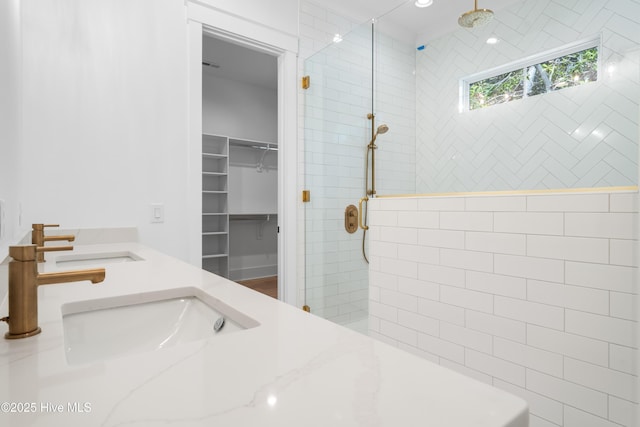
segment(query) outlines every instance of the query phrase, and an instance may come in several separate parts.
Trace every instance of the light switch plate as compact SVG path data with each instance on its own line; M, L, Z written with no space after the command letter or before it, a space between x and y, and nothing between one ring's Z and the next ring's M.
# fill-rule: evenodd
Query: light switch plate
M151 217L150 219L151 223L163 223L164 221L164 204L160 203L155 203L157 204L151 204Z

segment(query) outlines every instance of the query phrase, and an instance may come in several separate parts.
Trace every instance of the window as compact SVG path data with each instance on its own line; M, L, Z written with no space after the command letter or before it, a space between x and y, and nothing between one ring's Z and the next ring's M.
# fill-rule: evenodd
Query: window
M472 76L462 80L463 97L463 105L469 110L474 110L559 90L584 84L598 80L599 39L586 41L532 57L525 60Z

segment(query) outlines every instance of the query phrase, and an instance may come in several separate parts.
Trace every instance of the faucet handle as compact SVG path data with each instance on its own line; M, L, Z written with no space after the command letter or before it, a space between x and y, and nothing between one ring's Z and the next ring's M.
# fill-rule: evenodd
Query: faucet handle
M59 227L59 224L45 224L40 223L36 224L32 224L32 236L31 243L38 247L37 262L45 262L44 252L60 250L72 250L73 247L68 246L52 249L44 249L45 242L52 241L65 241L72 242L76 239L74 235L45 236L44 231L45 227Z
M44 242L51 241L65 241L72 242L76 239L74 235L56 235L54 236L44 236Z
M37 246L36 251L38 253L44 252L63 251L70 251L74 249L74 246L68 245L70 246Z
M22 246L9 246L9 253L10 257L17 261L23 262L28 261L35 261L36 257L37 245L26 245Z
M23 262L30 261L35 261L37 254L44 252L55 251L60 251L73 250L73 246L62 246L42 247L32 244L33 245L15 246L9 246L9 253L10 257L17 261Z
M44 228L57 227L59 227L59 224L46 224L39 223L35 224L32 224L32 229L36 231L44 231Z

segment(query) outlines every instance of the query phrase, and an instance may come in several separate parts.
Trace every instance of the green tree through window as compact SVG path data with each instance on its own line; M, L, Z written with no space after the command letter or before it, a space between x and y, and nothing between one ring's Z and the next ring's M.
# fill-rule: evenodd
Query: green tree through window
M594 47L540 63L488 78L469 84L469 109L473 110L554 91L583 84L597 80L598 74L598 48Z

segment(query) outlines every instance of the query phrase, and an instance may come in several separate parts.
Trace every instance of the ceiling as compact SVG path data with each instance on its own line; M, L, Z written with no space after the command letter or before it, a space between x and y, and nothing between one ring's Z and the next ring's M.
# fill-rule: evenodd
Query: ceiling
M379 18L380 29L385 29L406 41L423 43L458 29L457 19L461 14L474 9L474 0L434 0L431 6L424 8L419 8L414 5L414 0L323 0L317 3L332 10L340 15L349 17L361 23L373 18ZM522 0L478 0L478 9L487 8L496 12Z
M364 22L373 18L378 18L379 29L407 42L421 44L458 29L457 20L462 13L474 9L474 0L435 0L431 6L426 8L416 8L413 0L311 0L339 14L357 22ZM203 61L219 65L219 68L203 67L203 72L221 77L249 83L273 90L277 90L277 59L273 56L205 35L203 47ZM498 14L500 9L522 0L479 0L478 8L489 8Z
M203 72L209 74L238 81L245 82L268 89L277 90L277 61L276 57L205 35L203 45L203 62L207 62L213 64L217 64L219 68L203 66Z

